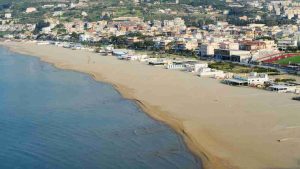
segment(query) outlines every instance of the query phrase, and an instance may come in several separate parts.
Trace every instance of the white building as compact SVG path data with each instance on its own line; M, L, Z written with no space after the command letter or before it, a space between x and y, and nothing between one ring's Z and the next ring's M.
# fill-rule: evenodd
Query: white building
M180 70L186 69L185 68L185 66L181 64L178 64L171 63L167 64L165 68L167 69Z
M65 8L69 6L65 4L64 4L57 4L57 7L60 8Z
M8 19L12 18L12 14L10 13L5 13L5 16L3 16L7 19Z
M249 77L247 78L248 84L248 85L255 86L259 85L263 85L270 80L268 76L268 74L262 73L251 72Z
M42 28L41 32L45 34L49 34L51 31L51 27L49 26L50 27L46 27Z
M297 40L295 40L291 38L285 38L283 39L279 39L277 43L278 48L284 50L288 48L289 47L297 47Z
M203 77L209 77L220 78L225 77L225 73L223 71L209 68L204 68L200 69L200 70L198 74L198 76Z
M42 8L45 9L53 8L55 6L52 4L45 4L47 5L43 5Z
M199 48L199 55L203 57L204 56L213 56L214 54L214 50L219 48L219 45L216 43L210 43L206 44L201 44Z
M37 10L37 9L33 7L29 7L26 9L26 13L30 13L38 11Z
M226 81L224 82L231 85L235 85L254 86L262 86L267 82L270 80L267 74L261 73L251 72L249 76L247 77L237 76L233 76L233 78L224 80Z
M196 73L200 72L200 70L204 68L208 68L208 64L207 63L203 63L201 64L195 64L194 67L194 72Z
M61 16L65 13L62 11L54 11L52 16L56 17L57 16Z
M280 93L289 93L287 92L294 93L298 93L300 89L298 88L296 87L298 86L292 86L284 84L280 85L273 85L268 88L268 90L273 91Z
M83 11L82 11L81 15L85 17L88 16L87 12Z
M134 61L138 61L143 62L147 61L148 58L150 58L146 55L131 55L130 58L130 60Z
M85 34L81 34L79 37L79 40L83 42L88 41L92 40L91 39L90 35Z

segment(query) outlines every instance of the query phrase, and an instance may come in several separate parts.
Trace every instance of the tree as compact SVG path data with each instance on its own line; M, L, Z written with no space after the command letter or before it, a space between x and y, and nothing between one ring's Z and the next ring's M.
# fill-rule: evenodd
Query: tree
M127 44L127 40L126 36L122 36L124 35L120 36L114 36L110 37L110 42L116 46L120 48L122 48L126 46Z
M79 35L81 35L74 32L71 34L71 39L74 41L78 41L79 39Z
M50 25L50 23L48 22L43 21L39 21L36 25L35 30L33 32L34 34L38 34L43 28L51 26Z

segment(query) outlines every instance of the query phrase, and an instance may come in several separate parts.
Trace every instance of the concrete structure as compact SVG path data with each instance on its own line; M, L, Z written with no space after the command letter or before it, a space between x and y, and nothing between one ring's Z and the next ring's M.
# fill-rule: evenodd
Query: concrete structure
M224 81L225 83L230 85L249 86L262 86L267 82L270 80L267 74L262 73L260 74L255 72L251 72L249 76L247 77L237 76L233 76L233 78L229 79L227 79Z
M11 19L12 18L12 14L10 13L5 13L4 17L7 19Z
M278 48L284 50L285 50L289 47L297 47L297 40L295 40L291 38L285 38L283 39L279 39L277 43Z
M202 63L204 64L195 64L194 67L194 72L196 73L200 72L200 70L204 68L208 68L208 64L206 63Z
M268 88L268 90L273 91L280 93L286 93L288 92L293 93L297 93L299 92L299 88L296 87L298 86L293 86L285 84L280 84L282 85L273 85Z
M249 77L247 77L248 85L252 86L263 85L270 80L268 76L268 74L262 73L251 72Z
M167 64L165 68L168 69L184 70L185 68L185 66L181 64L177 64L171 63L169 64Z
M250 51L238 50L221 49L215 49L214 51L214 55L217 60L231 61L234 62L243 62L247 63L251 58L251 54Z
M148 56L146 55L131 55L130 58L130 60L135 61L139 61L143 62L147 60L148 58Z
M215 49L219 49L219 45L216 43L210 43L206 44L201 44L199 48L198 54L202 57L205 57L214 56L214 53Z
M220 77L225 77L225 73L223 71L209 68L204 68L200 69L200 70L198 74L198 76L203 77L215 77L213 78Z

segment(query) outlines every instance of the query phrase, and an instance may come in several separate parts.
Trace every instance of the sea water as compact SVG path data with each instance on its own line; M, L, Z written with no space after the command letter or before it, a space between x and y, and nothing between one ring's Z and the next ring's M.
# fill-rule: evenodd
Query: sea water
M190 169L201 168L201 161L190 152L185 145L182 138L169 127L149 117L132 101L123 98L111 85L95 81L89 75L70 71L60 70L35 58L11 52L4 48L0 48L0 169L129 169Z

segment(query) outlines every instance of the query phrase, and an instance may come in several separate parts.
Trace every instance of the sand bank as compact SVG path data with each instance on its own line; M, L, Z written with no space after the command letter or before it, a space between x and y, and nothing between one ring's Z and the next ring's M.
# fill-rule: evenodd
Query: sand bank
M300 168L300 103L292 100L293 94L281 94L249 88L239 87L233 87L221 84L216 79L200 78L188 73L166 70L161 68L148 66L135 62L120 61L115 58L83 51L77 51L51 46L40 46L32 44L8 42L3 44L16 52L39 57L43 61L51 63L57 67L91 74L97 80L107 82L112 84L127 98L136 100L144 110L153 117L166 123L172 127L183 136L189 148L203 160L205 168L214 169L229 169L233 168L250 169L265 169Z

